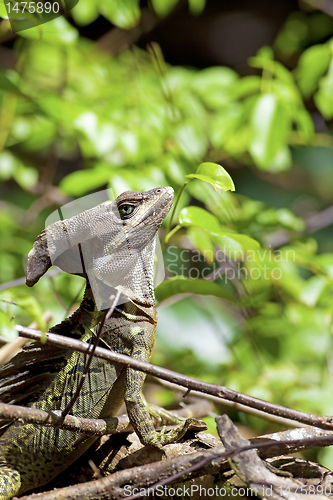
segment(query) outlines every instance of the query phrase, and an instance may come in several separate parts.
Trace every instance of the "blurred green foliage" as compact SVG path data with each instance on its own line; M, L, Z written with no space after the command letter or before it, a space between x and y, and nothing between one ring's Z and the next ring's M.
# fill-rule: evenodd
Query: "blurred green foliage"
M289 18L278 35L273 47L264 47L248 61L253 73L242 77L228 67L191 68L171 66L165 62L159 47L153 44L145 51L126 45L117 57L99 49L98 43L79 36L78 28L92 23L100 14L118 27L128 29L136 25L140 17L139 1L81 0L73 10L71 22L62 18L18 34L12 48L18 58L15 68L0 71L0 175L1 183L0 226L0 256L1 284L23 277L27 254L50 213L62 204L100 189L111 187L116 195L127 189L142 190L170 184L176 191L175 213L163 226L165 265L168 279L156 291L160 312L159 332L154 361L185 373L300 410L333 415L332 372L333 257L331 232L333 195L332 115L333 110L333 21L322 13L296 13ZM41 280L31 291L22 284L2 292L0 306L1 335L12 337L11 317L25 325L36 318L41 324L41 312L49 308L54 314L53 322L59 322L82 297L82 279L60 273ZM162 18L170 13L177 1L153 0L150 7ZM192 14L198 16L204 7L204 0L190 0L188 5ZM243 417L257 429L268 430L268 424L258 419ZM233 187L227 170L236 183L236 192L222 192ZM2 20L2 34L9 24ZM321 125L315 129L314 118Z

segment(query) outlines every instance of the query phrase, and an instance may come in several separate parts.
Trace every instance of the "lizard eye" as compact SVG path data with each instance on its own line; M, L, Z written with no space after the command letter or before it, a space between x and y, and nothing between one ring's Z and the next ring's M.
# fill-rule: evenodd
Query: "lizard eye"
M118 208L121 218L129 216L134 210L135 206L128 204L122 204L124 205L120 205Z

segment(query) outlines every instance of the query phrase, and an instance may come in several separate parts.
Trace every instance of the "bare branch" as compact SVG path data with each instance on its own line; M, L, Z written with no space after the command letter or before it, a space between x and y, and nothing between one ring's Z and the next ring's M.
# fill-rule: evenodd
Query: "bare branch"
M259 410L231 401L225 399L221 401L221 398L207 394L201 393L191 390L190 393L191 397L200 398L202 402L204 400L208 400L232 410L236 411L240 411L266 420L282 426L295 427L304 427L305 424L300 423L296 421L282 417L275 416L261 410ZM183 398L185 398L186 394L189 390L176 384L171 383L161 379L155 378L155 381L164 387L169 389L173 391L178 391L183 393Z
M283 437L287 432L273 434L274 442L270 439L258 443L258 438L253 439L251 443L242 444L227 452L217 439L211 439L213 446L208 450L203 450L193 453L186 453L182 455L173 456L165 460L129 468L100 479L39 494L23 496L21 500L78 500L82 498L89 498L89 500L119 500L124 498L124 489L126 485L131 492L135 488L146 490L148 497L148 487L150 495L159 486L177 483L190 479L208 474L217 474L230 468L228 460L241 452L257 449L259 456L277 456L288 446L295 446L295 448L301 444L298 438L292 439L287 434L287 440L283 441ZM303 439L312 448L318 446L322 437L316 436L311 439ZM326 444L333 443L333 433L316 430L326 435ZM141 498L142 494L128 496L127 492L125 497L131 500ZM302 431L304 434L305 429L297 429L297 433ZM167 450L174 445L166 445ZM274 448L274 455L270 452Z
M43 426L49 426L76 432L81 432L87 435L99 436L117 433L128 432L134 431L127 415L123 415L108 419L91 419L67 415L64 419L60 410L45 411L40 409L2 403L0 401L0 418L13 421L19 421L25 423L30 423ZM179 410L175 410L170 412L180 417L187 418L200 418L207 415L211 410L211 405L208 401L205 405L200 401L189 405ZM160 423L161 422L157 422L157 427Z
M305 424L327 429L333 429L333 417L320 416L295 410L268 402L249 396L219 385L207 383L193 378L185 376L167 369L153 365L149 363L138 360L125 355L113 352L109 350L97 347L95 351L95 356L102 358L111 362L133 368L183 386L188 389L210 394L217 397L242 404L280 417L289 418ZM73 349L73 350L85 353L89 352L89 345L81 341L48 332L46 335L47 341L59 346ZM24 327L16 324L16 328L21 335L27 337L37 340L40 340L42 336L41 332Z
M63 419L60 410L46 411L40 409L0 403L0 418L46 426L56 427L75 432L79 431L89 435L93 435L98 436L118 432L131 431L132 429L127 416L122 416L109 419L87 419L68 415Z

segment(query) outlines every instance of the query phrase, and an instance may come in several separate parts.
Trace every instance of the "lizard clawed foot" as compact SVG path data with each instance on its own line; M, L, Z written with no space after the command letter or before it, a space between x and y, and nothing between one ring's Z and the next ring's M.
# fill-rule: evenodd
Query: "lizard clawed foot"
M147 434L143 437L142 442L146 445L150 445L162 449L163 446L177 441L183 437L187 431L192 431L197 432L207 430L207 427L205 423L194 418L189 418L187 419L182 419L182 422L173 428L169 429L165 426L160 430Z

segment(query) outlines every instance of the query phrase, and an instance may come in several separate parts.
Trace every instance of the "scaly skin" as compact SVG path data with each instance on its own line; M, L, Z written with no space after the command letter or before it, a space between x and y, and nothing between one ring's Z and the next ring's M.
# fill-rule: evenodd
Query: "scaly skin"
M84 441L81 433L15 422L9 425L0 438L0 500L6 500L47 483L81 456L97 438L88 436ZM63 410L71 400L79 382L87 360L87 355L53 347L49 345L43 346L37 342L28 346L1 369L0 395L3 402L17 402L45 410ZM72 415L89 418L109 418L115 415L124 400L130 420L143 444L161 447L182 437L194 419L184 420L170 431L155 431L147 406L141 391L145 377L144 373L118 365L113 365L101 359L93 358L88 374L80 393L71 411ZM112 316L104 325L100 341L104 347L146 361L150 359L155 337L157 318L153 297L152 275L142 275L142 286L138 288L138 267L132 277L126 277L126 282L121 291L127 291L125 299L116 308ZM171 207L173 197L170 188L159 188L146 193L129 192L122 195L114 203L135 201L137 209L134 217L122 223L133 242L136 234L141 241L154 235ZM96 327L104 314L98 309L88 281L85 296L77 312L50 331L71 336L87 342L93 341ZM27 282L32 286L52 264L43 231L37 239L28 261ZM72 246L63 260L58 258L57 264L64 269L68 264L68 259L72 258ZM112 242L114 248L120 248L125 242L117 235ZM142 224L153 231L143 234L138 232ZM50 227L59 228L59 222ZM79 445L72 445L79 440Z

